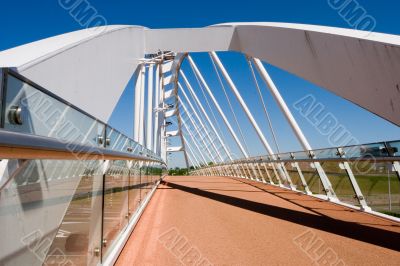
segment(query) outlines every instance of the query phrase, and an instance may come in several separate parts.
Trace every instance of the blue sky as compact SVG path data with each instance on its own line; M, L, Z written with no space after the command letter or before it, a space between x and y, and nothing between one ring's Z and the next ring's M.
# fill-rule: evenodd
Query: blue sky
M328 5L328 0L291 1L182 1L132 1L125 0L105 1L93 0L89 1L106 20L110 24L120 24L141 25L153 28L184 27L200 27L218 23L254 21L305 23L348 28L352 28L339 14ZM387 140L400 139L400 132L399 128L332 94L273 66L267 66L274 80L314 148L331 147L328 137L323 135L293 108L293 104L307 94L313 94L317 100L325 106L326 112L332 112L341 124L361 143ZM9 48L29 42L83 28L72 18L69 13L60 7L57 0L26 1L15 0L2 3L0 50ZM273 147L273 143L260 104L251 104L259 100L243 55L229 53L219 55L244 97L250 103L250 108ZM399 1L391 0L384 1L360 0L358 1L377 22L375 31L400 35L398 20ZM278 137L278 141L282 151L292 151L301 149L276 105L269 94L265 92L265 98ZM126 110L132 110L133 92L126 90L110 121L113 126L130 135L132 131L133 115ZM228 117L232 118L209 60L207 54L194 54L194 58L205 75L210 77L208 81L215 90L216 97L221 100L223 109L228 113ZM237 107L237 114L247 137L249 150L252 155L266 154L241 110ZM220 120L216 122L221 125L222 134L226 136L228 142L236 154L240 154ZM182 165L182 156L174 156L175 165ZM190 69L184 65L184 69L190 74Z

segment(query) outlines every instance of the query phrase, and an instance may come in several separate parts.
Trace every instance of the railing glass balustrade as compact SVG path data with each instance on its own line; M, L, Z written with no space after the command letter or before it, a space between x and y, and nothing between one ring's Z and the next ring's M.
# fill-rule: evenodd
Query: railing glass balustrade
M29 80L10 70L3 69L2 81L1 124L0 136L8 132L16 133L13 144L6 143L6 138L0 137L0 218L2 240L0 242L0 265L96 265L107 259L116 245L121 234L128 230L128 224L133 222L143 204L148 199L160 178L166 174L166 167L160 156L140 145L128 137ZM18 143L21 137L33 139L32 146L26 147ZM58 141L57 146L41 147ZM27 148L22 153L20 148Z
M400 159L399 155L400 141L389 141L376 143L335 148L322 149L305 152L305 151L280 154L275 155L277 159L273 160L271 156L261 156L219 165L215 165L191 171L191 175L207 175L211 173L226 175L227 172L221 169L228 169L232 176L243 177L268 183L299 191L305 193L323 197L327 194L321 179L321 174L317 169L316 164L320 165L332 186L333 191L339 202L390 215L400 217ZM276 170L282 165L289 177L283 175ZM263 168L261 175L257 174L257 166ZM307 188L312 193L307 193Z

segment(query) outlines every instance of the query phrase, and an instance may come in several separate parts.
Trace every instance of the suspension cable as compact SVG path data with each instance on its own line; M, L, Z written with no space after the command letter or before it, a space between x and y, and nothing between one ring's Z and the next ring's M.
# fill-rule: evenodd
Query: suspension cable
M206 150L209 154L209 158L215 163L217 161L218 153L214 154L212 152L210 148L209 150L209 146L213 144L209 141L208 142L210 143L207 143L208 138L206 128L204 128L204 133L201 129L196 122L195 119L194 115L190 113L189 112L186 106L184 105L182 100L181 100L179 96L178 99L181 103L180 105L182 108L181 112L182 111L187 114L187 116L189 120L193 125L195 132L198 132L199 140L203 143Z
M205 130L206 134L206 136L208 139L211 145L216 153L216 157L218 157L222 160L220 161L225 161L217 148L217 147L213 141L208 133L212 131L209 128L209 123L206 123L206 121L199 116L197 110L196 112L196 107L192 104L186 93L183 89L182 85L179 82L178 85L181 90L182 94L186 100L189 106L189 109L186 110L192 110L193 113L195 117L194 116L195 121L198 120L200 124L200 127L198 128ZM183 105L182 98L178 96L178 99L181 103L182 101L182 107L184 107ZM204 124L202 121L204 120Z
M215 123L217 127L218 133L221 135L223 135L217 119L216 118L214 111L212 109L208 99L205 93L203 86L202 86L198 76L197 76L196 72L191 64L189 64L200 88L202 92L204 99L205 97L206 103L207 105L210 110Z
M202 110L206 111L200 107L200 103L198 103L198 99L194 93L195 92L190 89L189 90L190 96L195 100L194 103L193 109L199 114L199 119L203 119L205 122L205 127L203 128L207 129L209 124L215 130L215 134L218 136L219 135L218 131L213 125L211 120L206 119L206 114L201 111ZM218 138L220 145L225 147L227 156L231 156L231 153L228 146L224 146L219 136ZM186 95L183 90L183 94L188 101L190 102L190 101L187 95Z
M256 86L259 97L263 106L264 112L265 115L269 125L270 130L272 134L275 145L277 149L277 153L280 153L280 150L272 123L270 116L266 107L265 101L264 100L262 96L261 90L258 83L256 75L249 57L246 56L246 60L248 63L250 70L252 74L253 79Z
M203 114L202 113L200 108L196 100L194 100L192 106L193 104L193 110L198 113L199 119L203 119L205 122L206 120ZM193 99L195 99L195 97L190 89L188 90L190 95ZM187 95L184 95L188 102L190 100ZM207 127L208 129L208 124ZM181 86L183 86L182 84Z
M214 135L218 136L218 141L219 145L221 145L225 151L228 157L228 159L231 153L228 146L225 146L219 136L223 136L221 132L220 133L221 129L218 133L218 128L213 127L213 122L211 119L208 121L206 114L201 111L202 110L206 111L204 109L200 108L200 102L198 102L198 98L190 88L189 90L190 96L195 100L194 102L194 106L192 106L194 112L196 112L197 110L198 115L198 119L203 119L204 123L202 127L204 130L209 131L209 124L215 131ZM188 102L189 104L190 102L188 95L183 91L184 95ZM215 147L217 153L218 153L217 149L219 148ZM223 160L224 157L221 156ZM214 118L215 120L215 115Z
M213 61L210 54L211 61L216 74L217 74L218 79L223 91L226 98L229 106L234 118L236 124L239 130L239 132L245 147L247 153L249 153L249 151L247 143L244 137L244 135L237 118L236 113L235 113L232 105L223 83L220 75L215 64L214 59Z

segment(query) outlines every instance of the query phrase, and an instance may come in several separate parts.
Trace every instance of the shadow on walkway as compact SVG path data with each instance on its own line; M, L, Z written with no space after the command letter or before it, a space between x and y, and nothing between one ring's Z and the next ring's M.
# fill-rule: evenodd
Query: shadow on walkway
M280 219L315 229L321 230L353 239L365 242L397 251L400 251L400 233L385 230L360 224L356 222L349 222L331 218L332 217L311 214L267 204L251 201L244 199L220 194L195 188L185 186L171 182L162 181L163 184L169 187L210 199L265 215Z

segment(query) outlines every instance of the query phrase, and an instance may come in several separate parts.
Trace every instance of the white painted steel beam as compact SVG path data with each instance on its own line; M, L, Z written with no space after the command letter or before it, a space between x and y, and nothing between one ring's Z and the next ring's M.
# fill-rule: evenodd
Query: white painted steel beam
M175 107L174 109L166 111L165 114L165 118L169 118L175 116L177 113L178 111Z
M157 109L154 116L154 122L153 143L153 150L157 155L159 151L158 149L159 145L158 145L160 130L160 125L161 127L159 120L160 115L158 110L160 106L160 89L161 81L160 83L161 76L160 74L161 64L157 64L156 66L155 83L155 90L154 105L155 109Z
M142 64L138 73L135 86L134 99L134 120L133 137L134 141L139 142L139 133L140 115L140 108L141 102L140 104L141 91L142 75L142 74L144 67Z
M195 116L197 120L200 125L200 129L203 129L211 145L218 156L221 162L224 161L224 160L219 150L216 146L215 144L215 140L211 138L208 128L205 125L200 117L197 113L196 110L190 100L188 96L183 88L179 82L178 84L179 88L186 101L189 105L189 108L191 109L186 109L187 114L190 114L192 111ZM178 99L182 102L179 96Z
M169 61L163 64L163 67L162 74L166 74L168 72L172 71L173 64L173 60Z
M167 152L178 152L183 151L183 146L172 146L167 147Z
M271 77L266 70L264 66L260 60L256 58L251 58L257 70L260 74L270 91L278 105L288 122L299 141L305 151L309 151L313 149L299 126L292 113L288 107ZM316 162L314 165L320 174L320 177L323 185L326 192L329 197L336 198L332 185L330 181L326 175L320 163Z
M190 131L186 126L187 125L183 124L183 128L185 128L192 142L196 148L198 153L203 160L204 164L205 165L209 164L208 163L207 159L205 158L203 153L201 149L199 147L197 143L193 137L193 136ZM185 137L182 133L182 135L185 140Z
M154 149L153 148L153 122L154 124L153 117L154 108L153 101L153 90L154 92L153 85L154 87L153 81L154 71L154 67L151 63L148 68L148 75L147 73L148 81L147 108L147 120L146 141L146 147L150 150Z
M200 128L198 126L196 122L192 116L193 116L188 110L185 104L181 101L179 97L178 97L180 104L182 107L187 117L191 123L196 133L196 139L201 141L203 143L204 147L208 153L209 157L212 161L213 163L217 163L216 156L217 158L218 154L219 153L213 154L210 148L211 144L210 146L206 141L207 138L208 140L208 132L204 131ZM223 162L222 158L221 157L219 162ZM213 141L209 142L212 143L212 142Z
M216 53L214 51L209 53L210 54L212 59L216 64L220 70L222 74L226 80L229 86L239 102L242 108L249 120L256 132L261 142L265 148L268 153L272 156L274 156L274 152L266 139L259 126L241 95L239 91L231 78L220 60Z
M222 139L212 122L210 118L202 105L202 104L196 94L187 78L182 70L180 70L180 74L183 79L193 98L199 107L202 113L211 127L214 133L217 137L219 142L222 146L225 152L230 160L234 160L228 149L225 143ZM186 97L187 97L186 93L184 93L184 91L183 86L181 89Z
M257 23L234 23L215 25L211 27L187 29L148 29L138 26L107 26L94 29L87 29L69 33L35 42L0 52L1 67L10 67L59 96L102 120L107 121L126 86L146 54L169 50L177 53L219 51L237 51L262 60L305 79L342 97L400 126L400 100L398 74L400 70L400 37L395 35L310 25L259 22ZM98 95L96 101L86 101L94 95ZM392 62L387 64L381 62Z
M174 137L179 135L180 134L180 130L176 130L172 131L167 131L166 134L167 137Z
M172 97L176 96L175 91L175 89L171 89L165 92L165 99L168 99Z
M173 79L173 75L169 74L171 75L166 76L164 79L164 86L165 86L173 82L174 80Z
M201 167L201 164L195 153L192 148L190 144L183 135L183 138L185 142L186 146L187 145L189 152L192 156L195 162L197 167Z
M145 146L145 97L145 80L147 70L146 67L143 67L143 71L141 73L140 93L139 97L140 101L139 104L140 108L139 109L139 113L138 140L139 144L143 146Z
M195 63L192 58L188 54L188 60L190 64L193 68L195 73L198 77L209 95L218 111L223 119L224 122L239 148L242 153L244 157L248 158L249 156L240 141L232 127L228 120L219 104L205 80L203 76Z
M252 58L252 62L253 61L256 68L260 74L270 91L282 112L289 123L300 143L305 151L309 151L312 150L311 146L302 131L298 124L287 105L276 86L272 79L266 70L263 64L260 60L256 58Z

